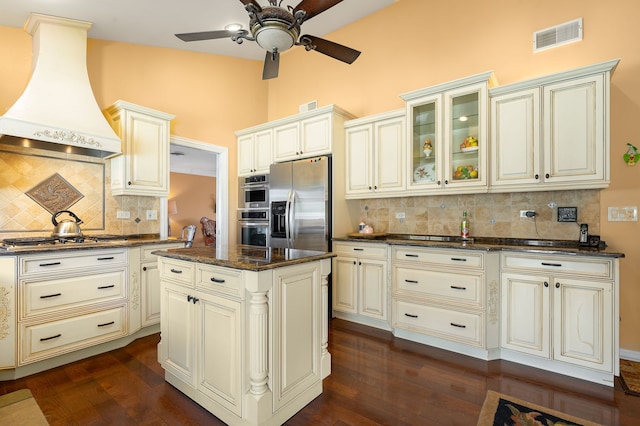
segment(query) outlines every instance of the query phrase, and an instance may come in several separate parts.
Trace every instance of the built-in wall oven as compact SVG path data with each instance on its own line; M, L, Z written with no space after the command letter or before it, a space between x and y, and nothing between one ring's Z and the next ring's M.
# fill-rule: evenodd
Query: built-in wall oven
M238 227L239 233L238 240L239 244L266 247L270 246L270 230L269 209L257 208L238 209Z
M244 209L252 209L254 208L269 209L269 174L264 174L262 175L258 175L243 177L239 178L239 208Z

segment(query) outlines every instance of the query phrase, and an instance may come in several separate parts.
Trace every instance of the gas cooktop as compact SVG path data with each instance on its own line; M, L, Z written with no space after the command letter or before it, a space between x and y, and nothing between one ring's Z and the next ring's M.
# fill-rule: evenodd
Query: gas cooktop
M126 241L128 237L117 235L112 235L104 234L102 235L88 235L80 237L31 237L3 239L0 243L0 249L11 251L24 251L36 248L54 248L52 247L66 248L88 246L94 246L112 242L119 242Z

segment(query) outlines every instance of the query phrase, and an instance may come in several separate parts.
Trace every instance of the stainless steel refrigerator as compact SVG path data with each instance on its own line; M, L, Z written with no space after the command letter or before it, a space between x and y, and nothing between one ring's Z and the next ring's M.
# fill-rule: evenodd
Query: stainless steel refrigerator
M307 159L271 164L269 178L270 182L269 193L271 221L271 246L320 251L326 252L330 250L331 222L331 157L324 156Z

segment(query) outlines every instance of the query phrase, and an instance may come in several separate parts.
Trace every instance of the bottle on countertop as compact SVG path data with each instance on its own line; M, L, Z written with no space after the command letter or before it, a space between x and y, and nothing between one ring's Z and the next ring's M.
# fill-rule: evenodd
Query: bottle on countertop
M467 216L467 211L463 211L463 214L460 226L460 234L463 239L465 239L469 238L470 232L470 225L469 220Z

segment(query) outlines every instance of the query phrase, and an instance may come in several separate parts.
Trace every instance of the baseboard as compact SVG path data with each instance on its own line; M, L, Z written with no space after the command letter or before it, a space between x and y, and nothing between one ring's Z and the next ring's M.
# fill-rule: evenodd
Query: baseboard
M619 352L620 358L632 361L640 362L640 352L624 349L621 348Z

